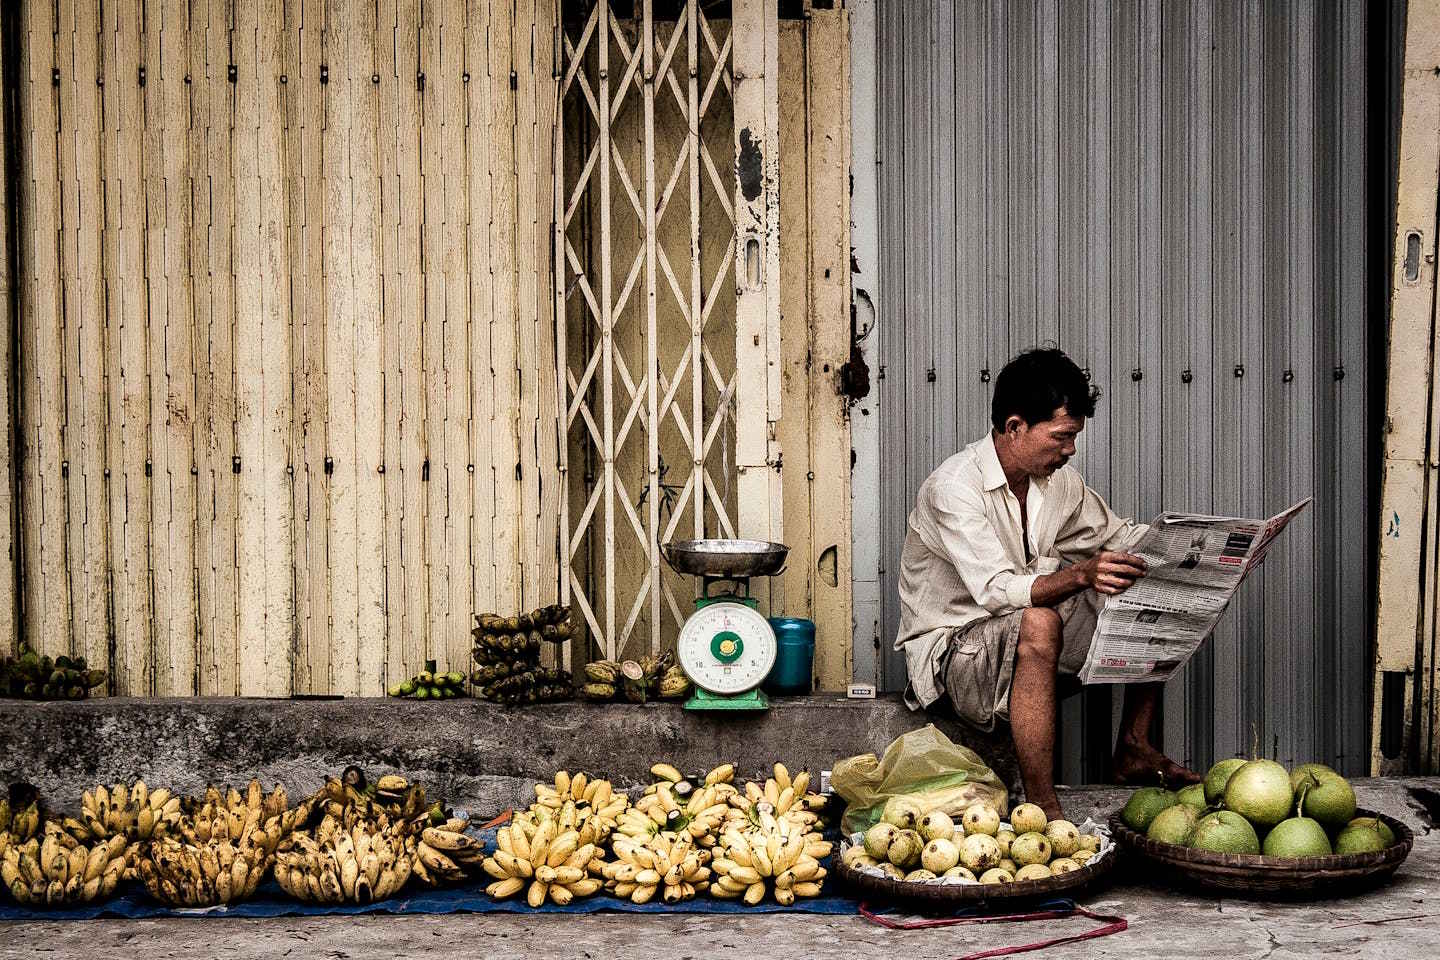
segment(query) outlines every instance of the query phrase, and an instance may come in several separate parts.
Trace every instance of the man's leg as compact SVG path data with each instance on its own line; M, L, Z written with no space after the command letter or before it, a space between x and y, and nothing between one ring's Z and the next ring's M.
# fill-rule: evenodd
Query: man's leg
M1114 757L1114 777L1117 783L1160 781L1168 785L1200 782L1201 776L1170 759L1149 742L1149 733L1163 687L1163 683L1127 684L1122 720Z
M1042 807L1051 819L1062 817L1062 811L1053 785L1053 763L1056 715L1055 691L1057 668L1062 647L1062 619L1053 609L1037 607L1024 609L1022 616L1009 702L1010 724L1027 800Z

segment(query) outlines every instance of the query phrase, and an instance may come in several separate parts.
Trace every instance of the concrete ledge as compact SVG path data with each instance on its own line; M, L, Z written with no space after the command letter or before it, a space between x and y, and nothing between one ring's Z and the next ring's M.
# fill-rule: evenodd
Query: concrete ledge
M30 779L57 808L76 804L84 788L138 776L179 791L198 792L208 783L239 784L256 775L267 785L280 781L294 797L318 789L325 776L355 762L373 775L398 770L440 790L451 802L484 814L533 799L532 784L562 769L604 772L621 788L649 781L648 765L662 758L689 772L732 760L744 776L758 775L779 759L796 769L809 769L815 778L841 758L868 751L879 752L898 735L931 722L984 756L1009 783L1016 779L1007 738L973 736L952 720L909 711L897 696L855 701L833 696L778 698L765 714L694 713L668 702L642 705L569 703L507 708L472 699L432 702L391 699L306 700L209 698L175 699L115 698L52 703L0 700L0 782Z

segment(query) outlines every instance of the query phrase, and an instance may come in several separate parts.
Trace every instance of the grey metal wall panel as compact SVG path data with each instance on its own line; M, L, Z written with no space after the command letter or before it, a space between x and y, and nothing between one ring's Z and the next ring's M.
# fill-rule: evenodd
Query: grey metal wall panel
M882 442L884 628L892 637L898 621L897 561L914 492L932 468L987 427L990 381L1011 354L1038 343L1055 342L1071 353L1105 392L1100 411L1085 433L1078 466L1119 511L1146 519L1165 508L1262 516L1308 494L1317 499L1241 594L1207 647L1167 689L1166 746L1194 765L1259 746L1287 763L1318 757L1355 773L1364 765L1370 514L1366 240L1366 18L1363 4L1338 0L1284 3L1255 0L995 0L970 3L908 1L881 5L878 24L881 256L887 291L881 349L887 417ZM1063 707L1062 771L1069 780L1103 775L1119 697L1098 690ZM881 675L891 690L904 685L903 657L890 653Z

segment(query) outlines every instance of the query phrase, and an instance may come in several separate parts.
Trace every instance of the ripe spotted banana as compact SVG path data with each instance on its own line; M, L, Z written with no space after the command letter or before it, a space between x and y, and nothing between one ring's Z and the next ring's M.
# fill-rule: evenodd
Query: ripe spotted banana
M328 815L314 831L299 831L290 838L275 859L274 872L277 883L291 896L304 901L332 904L347 903L365 904L393 896L405 886L418 864L418 853L410 849L422 845L411 835L409 823L403 821L391 822L384 816L374 821L356 820L348 826ZM444 824L443 833L458 833L449 827L464 825L458 822ZM454 842L447 838L436 836L438 842Z
M22 842L0 840L0 877L11 894L21 904L39 906L72 906L111 896L124 872L127 841L121 834L87 844L73 837L52 821L44 825L43 838L33 836Z

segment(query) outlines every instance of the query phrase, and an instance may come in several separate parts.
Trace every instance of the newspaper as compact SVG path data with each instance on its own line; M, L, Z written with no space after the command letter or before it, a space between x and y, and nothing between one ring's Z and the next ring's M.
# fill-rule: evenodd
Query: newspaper
M1308 497L1266 521L1171 513L1161 514L1128 552L1142 557L1149 572L1122 593L1108 597L1099 614L1096 629L1080 679L1084 684L1164 681L1178 671L1210 635L1241 582L1256 568L1286 525L1312 501Z

